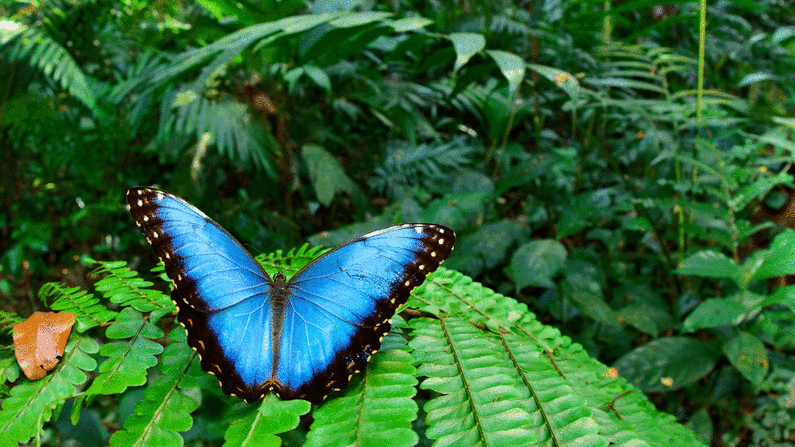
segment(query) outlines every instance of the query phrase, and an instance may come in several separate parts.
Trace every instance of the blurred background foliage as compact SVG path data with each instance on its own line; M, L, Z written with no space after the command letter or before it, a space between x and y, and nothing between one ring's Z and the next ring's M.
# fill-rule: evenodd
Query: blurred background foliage
M426 221L444 224L458 232L459 244L445 266L459 270L499 292L514 296L650 395L660 409L672 413L712 446L789 445L795 441L795 293L791 287L795 255L792 180L795 118L795 15L789 2L777 0L709 1L703 46L699 39L700 4L693 2L509 0L366 1L220 0L151 3L138 0L11 1L0 4L0 290L3 309L25 316L43 306L34 298L41 284L58 279L75 286L90 282L82 257L129 260L150 268L155 260L123 206L124 190L135 185L154 185L185 197L229 230L255 254L311 243L332 246L364 232L399 222Z

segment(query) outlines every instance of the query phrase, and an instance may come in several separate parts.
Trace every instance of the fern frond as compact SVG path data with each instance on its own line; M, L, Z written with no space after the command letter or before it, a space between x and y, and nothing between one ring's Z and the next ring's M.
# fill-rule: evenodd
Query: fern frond
M200 97L196 92L189 90L167 96L163 103L170 105L176 113L167 113L162 119L157 138L160 145L171 141L175 134L199 142L195 157L200 164L206 146L214 144L220 154L231 160L251 162L275 179L274 155L280 148L272 135L268 134L252 117L247 106L231 99L219 100Z
M100 115L96 104L97 99L89 85L88 77L64 47L39 29L35 28L28 28L15 35L0 47L0 51L8 55L10 62L27 59L28 64L38 69L44 76L60 86L89 109L96 116Z
M371 187L378 191L393 195L397 193L399 189L417 185L439 188L439 183L446 184L451 184L449 173L459 171L466 165L470 164L473 158L480 150L474 141L468 138L456 137L445 143L436 143L422 144L412 147L405 144L394 143L387 146L383 165L375 169L375 176L370 182Z
M158 290L149 289L154 284L139 277L137 272L127 267L127 263L123 261L106 262L94 261L99 267L92 272L96 274L100 273L108 275L95 284L95 289L100 292L112 302L126 306L130 306L141 312L151 312L149 319L155 324L163 315L176 313L176 307L167 295Z
M166 347L158 368L163 375L147 388L143 398L135 407L132 415L125 421L123 430L115 433L110 439L110 446L126 446L149 445L182 447L183 440L179 433L188 430L192 425L191 413L198 408L198 401L194 398L182 393L180 389L198 386L198 380L188 372L196 353L187 344L184 328L178 327L171 332L169 338L175 342Z
M307 436L307 446L324 446L328 445L343 446L414 446L418 441L418 436L412 429L412 423L417 417L418 407L413 397L416 393L415 386L417 382L412 356L408 353L405 339L393 331L383 341L382 349L375 354L367 365L364 375L357 376L341 396L332 398L313 413L315 419Z
M600 427L593 418L591 409L587 407L585 398L576 392L543 353L538 349L538 345L524 337L508 334L500 334L501 343L508 357L507 361L513 368L533 397L539 422L543 419L543 424L539 423L536 428L541 438L553 445L571 446L575 445L604 446L609 444L608 439L602 436Z
M324 253L331 249L320 246L311 246L307 243L300 247L291 249L285 254L281 249L273 253L260 255L256 257L257 261L271 274L280 271L285 272L289 277Z
M51 418L55 409L63 405L66 400L77 395L76 385L82 385L87 379L86 373L96 368L96 360L90 355L97 353L99 346L92 338L78 337L68 344L57 368L40 381L26 381L12 388L10 397L3 400L0 416L0 446L17 446L17 443L25 443L35 436L39 436L42 425Z
M459 318L485 328L479 331L467 328L473 337L498 337L485 331L486 327L505 340L503 347L491 348L486 344L481 349L497 349L491 354L503 356L502 364L519 365L507 373L517 379L510 387L537 391L535 398L538 406L551 415L546 427L558 440L565 439L565 445L577 445L581 442L602 446L602 437L593 438L595 433L599 433L613 443L626 441L630 445L699 445L693 433L675 422L672 416L657 412L643 394L623 380L606 377L607 367L589 356L582 347L561 334L559 330L539 323L523 304L488 289L457 272L439 267L412 295L409 306L455 321ZM410 343L419 362L424 361L418 350L439 352L444 347L436 346L427 336L414 332L415 337ZM570 427L555 425L556 399L561 399L563 413L577 415L578 424ZM557 394L545 395L545 390L568 389L566 397ZM435 328L433 338L438 342L444 335L440 328ZM599 432L592 430L598 420ZM612 406L611 402L618 396L622 396ZM537 404L528 403L528 408L532 408ZM610 407L613 415L605 414Z
M412 298L409 302L409 307L437 315L445 315L458 317L472 322L481 324L497 332L503 331L510 332L512 327L523 318L534 318L534 316L524 304L500 294L475 282L469 277L455 271L440 267L437 271L429 275L425 282L412 293Z
M113 324L106 329L106 336L110 339L130 339L122 342L111 342L103 345L100 351L100 355L107 357L100 366L98 375L86 392L87 395L121 393L130 386L140 386L147 382L147 370L158 363L157 355L163 353L163 346L151 339L163 337L163 332L149 321L145 320L141 313L132 308L128 307L121 311Z
M312 405L307 401L302 400L280 401L273 393L268 393L259 405L251 405L237 408L227 416L227 420L233 420L232 424L227 430L225 434L226 445L245 446L270 446L277 447L281 445L281 440L276 434L283 433L296 428L300 421L300 417L310 411Z
M76 318L76 331L83 332L91 328L105 323L116 317L117 313L108 309L104 306L98 303L99 299L78 287L66 287L58 283L47 283L39 289L39 296L45 303L49 299L55 299L50 306L51 310L66 312L71 312L75 314Z
M517 446L539 444L544 440L528 428L536 425L528 410L533 407L526 389L515 385L516 379L509 376L505 364L499 357L499 347L468 322L454 318L444 318L437 321L423 318L411 321L413 339L409 344L414 349L413 354L420 366L417 374L429 377L421 383L421 388L434 390L442 395L428 401L425 406L428 428L425 435L436 440L441 445L459 444L464 445L510 445Z
M25 320L16 314L4 311L0 311L0 333L1 333L7 336L11 336L13 330L13 326L18 323L19 323Z

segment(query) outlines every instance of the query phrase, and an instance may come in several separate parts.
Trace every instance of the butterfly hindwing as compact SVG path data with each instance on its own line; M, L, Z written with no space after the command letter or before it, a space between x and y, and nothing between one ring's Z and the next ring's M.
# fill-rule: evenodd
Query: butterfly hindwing
M347 386L350 375L362 369L390 328L390 320L397 308L406 301L411 291L451 253L455 240L455 233L443 226L427 224L407 224L390 227L355 239L325 254L305 267L288 281L280 272L272 279L232 236L199 210L180 198L153 188L132 188L126 196L132 216L163 263L175 287L171 297L178 306L178 319L188 331L188 342L201 356L202 368L216 375L224 391L253 403L271 389L284 399L301 398L317 403L332 391Z

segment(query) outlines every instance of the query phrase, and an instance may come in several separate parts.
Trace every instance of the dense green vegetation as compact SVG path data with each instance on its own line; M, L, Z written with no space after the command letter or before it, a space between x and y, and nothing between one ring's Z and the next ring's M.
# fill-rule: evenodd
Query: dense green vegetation
M212 377L200 371L172 318L174 310L152 254L123 205L126 188L151 184L185 197L225 227L274 270L304 264L319 253L302 244L330 246L395 222L432 221L455 229L459 243L442 270L408 304L438 318L397 319L406 339L390 333L389 349L368 367L368 375L384 369L409 381L428 377L414 398L394 397L395 406L410 410L392 439L405 445L481 441L489 445L518 445L534 438L552 445L686 445L775 446L795 443L795 291L788 276L795 273L792 165L795 160L795 16L788 2L769 0L698 3L517 1L352 2L279 0L201 0L195 3L93 0L50 0L34 3L10 1L0 5L0 198L1 432L58 446L70 438L84 445L151 443L155 445L245 444L247 428L268 442L323 444L334 430L366 433L361 427L334 427L351 401L331 399L310 414L308 403L268 401L256 410L222 394ZM551 386L526 399L544 411L518 406L539 426L536 438L501 425L497 432L456 430L439 397L449 391L438 359L421 352L420 343L445 339L474 343L457 361L512 354L529 384ZM11 343L11 327L36 310L80 310L68 357L49 384L20 378ZM490 403L524 393L533 386L509 383ZM474 368L460 377L484 380L504 373ZM463 401L477 408L485 394L475 386ZM614 369L634 387L612 377L585 353ZM653 410L636 389L693 433ZM345 392L348 399L363 395L362 383ZM140 363L124 363L131 351Z

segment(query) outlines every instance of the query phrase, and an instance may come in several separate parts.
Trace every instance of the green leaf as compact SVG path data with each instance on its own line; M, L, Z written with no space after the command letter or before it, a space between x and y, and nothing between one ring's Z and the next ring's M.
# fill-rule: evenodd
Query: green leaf
M643 304L633 304L625 307L617 311L618 318L642 332L649 334L653 337L657 337L659 333L659 329L655 317L660 311L650 306Z
M27 380L11 389L9 396L2 400L3 409L0 413L0 446L17 446L17 443L26 443L32 438L41 434L43 424L52 418L54 410L63 406L67 399L74 397L78 394L75 385L82 385L87 379L86 372L96 368L96 360L88 354L96 354L99 347L93 339L84 337L72 337L73 341L68 344L57 368L39 381L32 382Z
M411 17L407 17L398 19L391 22L390 25L396 33L403 33L426 27L434 23L433 20L426 18L418 16Z
M408 447L416 445L419 440L417 434L412 428L412 422L417 419L418 407L413 397L416 393L416 370L412 356L407 351L407 342L401 335L391 332L384 340L384 344L367 365L364 375L355 375L351 385L341 394L333 394L329 401L313 413L314 420L307 438L306 446L348 445L365 446L383 446Z
M229 415L226 419L234 421L227 430L225 436L226 443L224 445L229 447L238 446L264 447L271 446L276 447L281 445L281 439L276 435L296 428L300 421L300 417L311 410L311 404L303 400L281 401L272 393L268 393L259 405L248 405Z
M629 352L617 360L613 365L620 375L645 392L652 392L673 391L696 382L705 376L712 370L719 355L719 351L713 344L706 342L685 337L669 337L652 341Z
M762 264L752 277L755 279L765 279L780 276L795 274L795 241L795 230L787 229L775 237L769 249L763 251L764 260Z
M351 179L347 176L339 161L321 147L316 145L307 145L302 148L302 156L306 164L310 174L310 179L314 188L319 201L325 206L330 206L335 194L339 192L347 192L352 195L360 194L358 189Z
M716 327L726 325L735 325L739 323L747 310L741 304L734 300L729 298L712 298L704 301L697 306L688 316L683 323L682 331L687 332L693 332L699 329Z
M304 65L303 68L305 73L315 84L323 89L328 92L331 92L332 87L330 78L325 71L313 65Z
M557 68L530 63L526 65L532 70L535 71L547 79L553 82L573 99L579 99L582 93L580 86L575 77L566 71Z
M187 345L184 328L178 327L171 332L169 338L175 342L166 347L158 368L162 374L151 386L147 387L142 400L136 405L134 411L124 422L124 429L115 433L110 440L110 446L126 446L155 445L165 447L182 447L183 440L179 433L189 430L193 424L191 413L198 408L198 400L183 393L179 390L187 385L197 386L198 382L185 381L190 363L196 356L195 352Z
M509 87L511 92L515 92L523 80L525 75L525 65L524 60L515 54L498 50L488 50L487 54L492 58L499 68L504 77L508 80Z
M702 250L690 256L684 260L681 267L676 270L677 274L717 278L726 278L733 279L738 285L742 285L741 276L741 269L734 261L723 254L712 250Z
M551 239L532 241L518 248L511 259L509 274L519 290L529 286L550 288L554 287L553 277L558 274L565 265L567 253L565 247L558 241Z
M122 310L117 319L106 331L107 337L111 339L131 339L123 342L111 342L104 344L99 353L108 358L100 365L99 374L86 392L87 395L98 394L114 394L123 392L130 386L139 386L146 383L148 369L157 364L157 356L163 352L162 345L150 339L163 337L163 332L149 321L144 319L142 314L131 308L127 307Z
M723 346L723 350L732 364L750 381L755 385L759 385L764 379L767 374L769 366L767 351L762 341L758 338L746 332L740 332L737 336L729 341Z
M456 59L453 71L455 73L464 65L476 54L484 49L486 42L485 38L482 34L474 33L453 33L449 35L456 53Z

